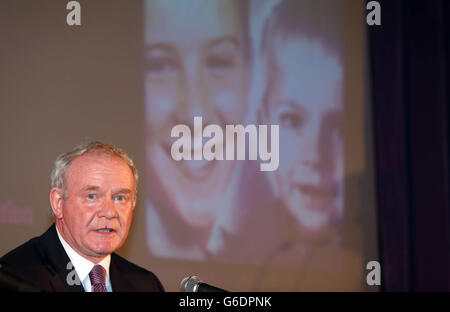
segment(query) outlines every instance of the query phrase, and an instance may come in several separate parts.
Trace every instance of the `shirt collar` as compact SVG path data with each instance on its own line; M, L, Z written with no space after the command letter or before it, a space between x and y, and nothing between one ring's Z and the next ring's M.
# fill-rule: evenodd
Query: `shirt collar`
M81 281L84 281L92 269L95 264L83 257L74 250L64 239L61 235L59 231L57 225L56 228L58 237L62 244L64 249L72 263L72 264L75 269L78 276ZM106 257L101 260L98 264L102 266L106 270L106 274L107 280L109 277L109 268L111 259L111 255L107 255Z

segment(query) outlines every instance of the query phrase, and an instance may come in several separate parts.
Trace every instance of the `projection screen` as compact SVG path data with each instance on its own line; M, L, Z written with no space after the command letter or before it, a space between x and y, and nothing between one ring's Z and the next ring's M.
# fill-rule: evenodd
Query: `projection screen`
M196 275L210 284L233 291L345 291L378 290L366 284L366 262L378 260L376 206L374 184L370 97L364 1L208 0L81 1L81 26L68 26L66 1L15 1L0 2L1 69L0 84L1 121L0 256L42 232L53 222L48 209L49 176L55 157L82 142L99 140L120 146L132 155L140 174L138 201L130 234L119 254L156 273L168 291L178 291L180 282L185 276ZM184 125L190 132L176 132L176 125ZM242 133L227 134L227 126ZM175 160L174 153L185 157Z

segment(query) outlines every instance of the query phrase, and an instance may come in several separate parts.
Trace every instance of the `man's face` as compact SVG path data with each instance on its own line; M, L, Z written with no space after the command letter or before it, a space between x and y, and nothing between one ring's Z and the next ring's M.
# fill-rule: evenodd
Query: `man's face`
M269 96L269 113L270 123L280 124L280 168L275 172L276 182L280 190L280 196L285 205L297 221L300 230L308 237L320 237L342 216L343 176L343 153L340 126L343 116L342 89L342 68L337 59L318 42L305 39L300 39L278 44L275 49L275 59L278 69L278 78Z
M66 172L65 179L66 192L65 199L60 201L60 210L55 213L58 228L64 238L75 251L92 262L97 262L120 247L126 239L130 227L135 200L135 188L133 174L128 165L121 159L103 154L93 152L81 156L74 159Z

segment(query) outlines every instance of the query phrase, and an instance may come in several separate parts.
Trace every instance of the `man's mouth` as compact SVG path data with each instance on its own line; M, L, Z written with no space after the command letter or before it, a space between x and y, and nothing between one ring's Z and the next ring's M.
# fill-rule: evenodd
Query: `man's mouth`
M116 231L110 228L103 228L101 229L97 229L96 232L103 233L111 233Z

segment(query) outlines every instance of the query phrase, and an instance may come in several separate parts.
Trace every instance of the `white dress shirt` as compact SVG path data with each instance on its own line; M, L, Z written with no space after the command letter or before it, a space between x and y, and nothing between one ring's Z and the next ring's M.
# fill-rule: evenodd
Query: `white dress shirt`
M91 292L91 284L89 274L93 267L94 267L95 263L91 262L80 255L75 251L71 247L63 238L60 234L57 226L56 226L58 237L62 244L64 249L73 265L85 291L86 292ZM108 292L112 292L112 288L111 283L109 276L109 270L111 255L108 255L97 264L101 265L105 269L106 273L105 281L106 287Z

